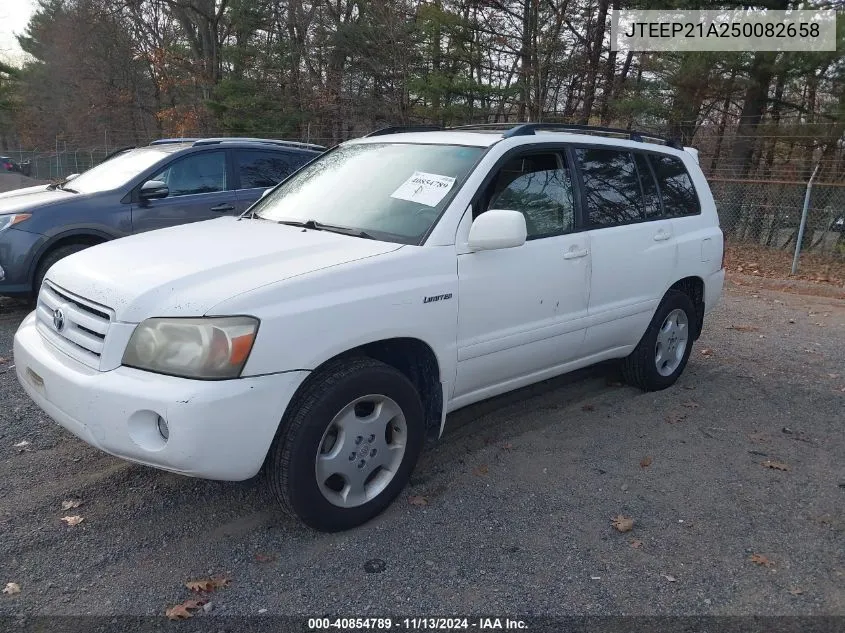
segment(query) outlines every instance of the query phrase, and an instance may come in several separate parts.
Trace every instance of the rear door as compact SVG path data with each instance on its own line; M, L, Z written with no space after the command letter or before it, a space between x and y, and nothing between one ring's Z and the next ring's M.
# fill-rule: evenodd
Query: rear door
M603 146L573 148L583 193L585 220L588 230L592 256L591 291L589 303L589 327L586 333L584 355L592 355L635 344L643 334L659 301L670 284L676 267L676 243L672 221L663 217L655 180L645 155L628 149Z
M241 213L258 199L268 189L276 185L304 164L313 158L315 154L303 152L256 149L238 149L233 152L235 173L238 180L237 203L237 213Z
M154 200L133 202L132 210L133 232L141 232L215 218L224 215L232 215L236 209L237 197L227 163L227 151L221 149L191 153L174 160L158 173L147 180L159 180L167 183L170 193L166 198Z

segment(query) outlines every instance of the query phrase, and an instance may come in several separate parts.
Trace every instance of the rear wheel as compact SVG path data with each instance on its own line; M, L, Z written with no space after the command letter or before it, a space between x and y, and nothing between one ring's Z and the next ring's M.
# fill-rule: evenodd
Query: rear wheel
M655 391L664 389L674 384L685 368L690 354L694 337L696 310L691 300L686 294L671 290L661 302L646 332L635 349L622 363L622 374L627 383L647 391Z
M418 393L411 382L395 368L368 357L346 360L327 368L311 378L291 406L270 450L266 472L271 487L284 509L311 527L323 531L338 531L360 525L383 511L404 488L416 463L423 444L423 410Z

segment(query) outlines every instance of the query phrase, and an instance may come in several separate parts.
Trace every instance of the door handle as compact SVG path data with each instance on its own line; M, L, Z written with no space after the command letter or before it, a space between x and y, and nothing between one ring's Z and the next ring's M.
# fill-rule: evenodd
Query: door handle
M671 234L663 230L661 230L656 234L653 236L654 241L663 241L667 240L671 238Z
M234 206L226 203L222 203L212 207L210 210L214 212L223 212L232 211L236 208Z
M573 249L564 253L564 259L574 259L584 257L588 255L588 249L577 250Z

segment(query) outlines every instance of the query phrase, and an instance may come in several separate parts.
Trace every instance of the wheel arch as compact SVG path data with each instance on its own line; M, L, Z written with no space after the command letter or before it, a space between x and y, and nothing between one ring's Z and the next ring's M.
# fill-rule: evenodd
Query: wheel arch
M435 440L440 434L444 404L443 391L441 383L441 367L436 354L431 346L421 339L412 337L393 337L364 343L337 354L319 363L297 390L290 402L294 403L311 379L338 363L342 363L344 359L363 356L377 360L393 367L405 375L416 388L422 401L425 417L425 434L427 440Z
M74 244L87 244L92 246L115 238L112 235L95 229L74 229L54 236L40 247L33 257L30 263L28 273L28 283L33 284L36 272L41 263L48 254L54 250L63 246Z
M697 340L700 336L703 326L704 310L705 282L701 277L695 276L688 276L677 281L670 286L666 293L673 292L681 292L685 294L689 297L696 309L693 340Z

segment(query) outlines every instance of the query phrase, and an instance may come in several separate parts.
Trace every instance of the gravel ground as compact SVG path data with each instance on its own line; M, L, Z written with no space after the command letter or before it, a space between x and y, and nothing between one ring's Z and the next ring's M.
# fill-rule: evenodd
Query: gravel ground
M618 384L607 367L580 372L467 408L449 417L445 438L422 458L410 486L383 516L356 530L332 535L315 533L281 516L260 481L229 483L196 480L133 465L98 452L59 428L26 399L10 366L13 334L24 309L0 302L0 411L0 585L17 582L21 593L0 596L0 615L158 614L190 597L185 581L225 573L231 584L210 594L213 615L281 614L416 615L488 614L845 615L845 300L802 296L731 283L722 304L711 316L683 377L673 389L648 395ZM610 522L617 515L633 518L633 530L622 534ZM68 527L59 518L77 513L85 520ZM82 500L80 508L62 512L63 500ZM426 506L409 503L409 495L425 497ZM766 460L789 470L765 467ZM13 445L28 440L26 451Z

